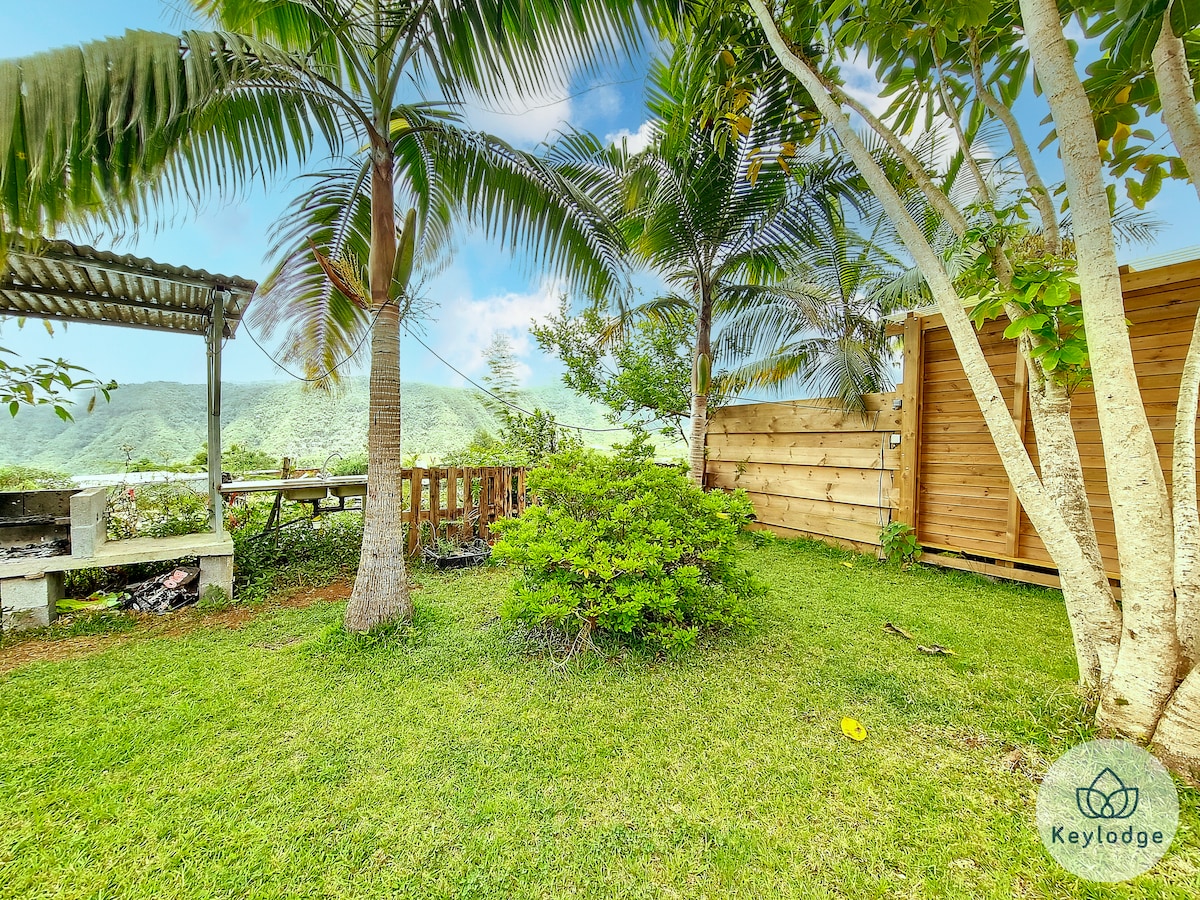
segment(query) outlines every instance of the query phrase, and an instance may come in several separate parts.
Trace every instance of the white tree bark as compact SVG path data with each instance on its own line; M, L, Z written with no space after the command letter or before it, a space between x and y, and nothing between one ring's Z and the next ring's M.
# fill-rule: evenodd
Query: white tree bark
M963 155L963 159L976 182L981 195L990 208L995 204L994 192L976 156L969 143L939 68L938 81L938 92L943 114L951 124Z
M1195 424L1197 409L1197 383L1200 379L1200 323L1198 319L1181 380L1175 432L1173 467L1173 507L1175 531L1175 562L1176 620L1183 653L1190 668L1200 664L1200 527L1196 509ZM1194 86L1188 67L1183 41L1173 32L1168 11L1151 55L1165 122L1178 152L1188 170L1191 182L1200 197L1200 116L1197 112Z
M1061 250L1060 231L1053 200L1041 176L1029 146L1012 111L1001 102L984 82L977 41L972 37L970 50L972 73L977 95L992 115L1003 124L1009 136L1011 145L1026 182L1029 187L1042 222L1047 251L1056 256Z
M1101 555L1071 418L1070 400L1062 383L1045 375L1038 366L1031 374L1029 388L1029 409L1037 443L1043 484L1054 500L1087 563L1087 575L1078 583L1062 580L1077 656L1081 658L1080 682L1089 692L1099 689L1115 668L1120 644L1122 617L1114 598Z
M1180 774L1193 785L1200 785L1200 668L1194 668L1182 681L1163 713L1154 735L1151 745L1156 755L1174 771Z
M1073 216L1083 309L1109 490L1112 501L1123 588L1123 634L1117 664L1098 712L1101 723L1135 740L1148 741L1174 688L1178 658L1172 578L1173 538L1166 486L1137 381L1125 315L1108 202L1091 108L1077 73L1054 0L1021 0L1020 5L1031 57L1054 118Z
M937 301L970 384L1014 490L1067 583L1085 585L1095 574L1050 494L1043 487L980 346L977 335L941 259L908 212L902 200L852 128L848 120L818 74L796 53L782 36L763 0L748 0L781 64L804 86L881 203L915 261ZM1072 595L1068 595L1068 611L1073 623L1080 625L1075 641L1081 674L1090 670L1095 643L1087 639L1088 614Z
M1200 514L1197 509L1196 434L1198 403L1200 396L1200 315L1198 315L1182 373L1173 442L1172 483L1175 544L1174 574L1177 631L1186 668L1190 670L1200 664Z
M892 130L883 123L863 104L852 97L839 87L826 85L838 102L856 112L866 123L889 147L901 161L935 211L948 223L960 238L966 231L968 224L962 213L949 199L943 190L934 182L920 161Z
M1158 40L1152 52L1152 63L1158 87L1163 117L1177 150L1187 169L1192 182L1200 197L1200 116L1198 116L1193 85L1187 62L1183 41L1172 32L1169 11L1164 17Z
M1064 576L1061 583L1072 617L1072 629L1082 685L1090 692L1098 690L1115 668L1121 636L1121 613L1116 604L1101 555L1071 417L1071 401L1062 379L1046 371L1031 353L1036 339L1027 331L1018 338L1018 351L1028 373L1029 410L1039 456L1041 481L1053 499L1087 562L1087 575L1079 583ZM938 83L943 112L953 126L967 164L989 205L995 198L963 130L944 82ZM1002 247L989 247L988 252L1002 290L1012 288L1012 267ZM1009 321L1017 321L1023 313L1017 305L1009 302L1004 308ZM1029 152L1014 120L1010 132ZM1057 245L1057 227L1047 233L1047 243ZM1035 168L1032 175L1045 192Z

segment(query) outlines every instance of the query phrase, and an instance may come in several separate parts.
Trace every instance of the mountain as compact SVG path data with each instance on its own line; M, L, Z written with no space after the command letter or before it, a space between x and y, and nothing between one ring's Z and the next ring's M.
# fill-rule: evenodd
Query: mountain
M63 422L47 407L22 409L14 419L5 415L0 423L0 466L16 464L49 468L75 474L94 474L121 470L128 456L165 463L190 461L206 440L206 387L166 382L121 385L107 404L100 400L91 414L85 412L86 401L78 405L74 422ZM224 384L222 408L223 442L316 464L337 452L343 456L365 452L367 435L368 379L353 378L336 397L305 390L300 383ZM464 447L479 429L496 431L496 421L474 390L413 383L402 387L403 420L402 451L429 460ZM549 409L562 424L599 428L611 427L600 408L559 385L529 389L520 396L522 406ZM618 433L584 433L585 443L604 447L623 437Z

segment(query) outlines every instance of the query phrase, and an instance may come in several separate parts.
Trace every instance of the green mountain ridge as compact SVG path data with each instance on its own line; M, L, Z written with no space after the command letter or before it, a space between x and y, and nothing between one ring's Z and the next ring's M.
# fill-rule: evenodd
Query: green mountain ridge
M131 459L170 463L190 460L206 441L206 386L164 382L121 385L107 404L100 400L91 414L86 413L86 400L77 406L74 422L62 422L49 407L22 409L16 417L0 422L0 465L29 465L85 475L122 470L128 447ZM336 396L309 390L297 382L231 383L223 384L222 429L224 445L236 444L275 455L318 463L334 453L346 456L366 451L368 414L368 379L352 378ZM402 452L430 462L467 445L477 430L497 431L497 420L483 405L480 394L474 390L414 383L402 387ZM560 386L542 386L523 391L519 399L523 407L549 409L563 425L610 429L602 408ZM605 447L622 438L620 433L582 433L586 444Z

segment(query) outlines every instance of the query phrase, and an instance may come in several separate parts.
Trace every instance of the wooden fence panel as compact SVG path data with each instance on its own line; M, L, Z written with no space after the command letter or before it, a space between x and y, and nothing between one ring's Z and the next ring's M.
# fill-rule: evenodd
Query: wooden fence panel
M1014 494L940 315L910 315L903 325L905 378L897 393L871 396L867 417L847 413L828 400L756 404L725 409L715 415L709 431L706 482L710 487L746 489L755 504L759 525L786 535L805 535L865 548L878 544L878 531L892 516L913 526L923 546L973 557L939 561L1044 584L1056 584L1052 562ZM1123 272L1122 282L1138 379L1168 486L1179 380L1200 303L1200 262L1192 261L1140 272ZM1073 394L1073 420L1101 551L1110 576L1119 577L1115 533L1094 395L1088 386ZM1039 463L1028 410L1026 378L1013 341L1003 339L1003 323L993 322L981 329L981 345L1019 432L1023 434L1035 466Z
M846 411L830 400L751 404L726 408L717 412L710 424L707 448L706 483L710 488L744 489L755 506L758 527L788 534L815 536L860 549L878 543L879 531L890 519L896 488L892 476L900 461L891 436L899 431L901 416L895 405L896 394L883 394L870 396L866 416Z
M408 488L401 493L407 500L404 518L407 529L406 544L410 555L437 539L469 541L477 537L489 540L491 524L498 519L520 515L525 509L525 469L510 467L484 467L480 468L415 468L402 470L401 484Z
M912 521L922 545L994 560L1005 566L1053 569L1053 562L1011 490L940 315L913 317L919 323L924 354L918 354L920 365L906 371L905 382L919 380L921 395L918 414L919 501ZM1177 392L1183 364L1200 301L1200 267L1194 262L1123 275L1124 296L1139 383L1168 486ZM1110 576L1120 577L1116 541L1094 393L1085 385L1072 396L1072 417L1101 553ZM981 343L1036 466L1039 462L1032 426L1025 408L1025 385L1014 342L1002 339L1000 324L994 323L981 334Z

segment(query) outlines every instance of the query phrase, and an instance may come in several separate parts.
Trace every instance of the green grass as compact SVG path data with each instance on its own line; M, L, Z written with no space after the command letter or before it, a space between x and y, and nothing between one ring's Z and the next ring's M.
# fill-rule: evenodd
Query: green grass
M510 575L500 569L420 576L415 625L364 639L340 631L341 603L266 613L241 629L202 628L180 637L134 639L88 657L29 665L0 678L0 897L750 898L803 897L1195 897L1200 879L1200 816L1195 792L1185 792L1181 831L1169 855L1146 877L1118 886L1088 885L1059 869L1041 848L1033 824L1036 784L1029 772L1008 772L1003 759L1018 746L1034 774L1088 734L1087 715L1072 688L1073 664L1062 601L1054 592L993 584L968 575L922 570L907 573L812 545L768 544L746 558L771 588L752 630L707 642L684 662L657 661L632 652L609 663L583 662L567 672L519 652L493 617ZM932 658L881 629L887 620L958 653ZM869 735L860 745L840 735L842 716L861 719Z
M0 632L0 653L5 648L32 640L58 640L74 637L120 633L133 630L138 622L131 614L116 610L103 610L99 611L83 611L63 616L48 626L17 632Z

